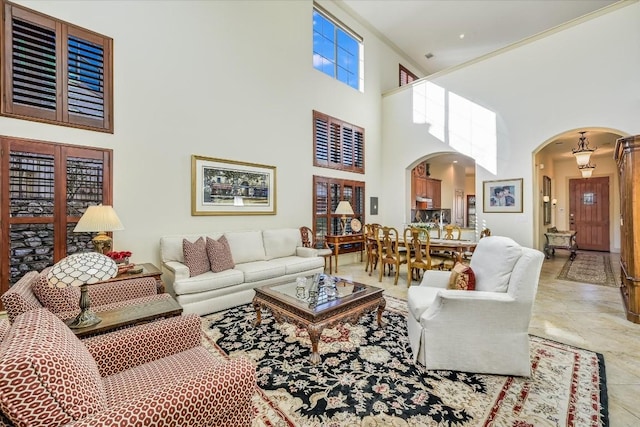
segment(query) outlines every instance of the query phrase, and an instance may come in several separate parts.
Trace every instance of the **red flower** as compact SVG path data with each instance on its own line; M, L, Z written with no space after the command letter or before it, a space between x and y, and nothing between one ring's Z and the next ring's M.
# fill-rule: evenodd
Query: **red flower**
M133 254L129 251L111 251L104 254L107 256L111 258L116 261L122 260L130 257Z

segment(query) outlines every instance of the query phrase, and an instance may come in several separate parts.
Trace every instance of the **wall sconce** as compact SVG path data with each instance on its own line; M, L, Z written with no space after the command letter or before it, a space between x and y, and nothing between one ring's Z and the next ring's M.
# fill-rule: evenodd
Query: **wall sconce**
M543 197L543 202L545 203L549 203L550 201L550 197L546 195L544 196Z

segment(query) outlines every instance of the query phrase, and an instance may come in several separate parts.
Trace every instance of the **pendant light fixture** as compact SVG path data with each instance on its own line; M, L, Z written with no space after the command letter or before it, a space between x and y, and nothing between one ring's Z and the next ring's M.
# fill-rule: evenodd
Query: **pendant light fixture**
M589 143L587 139L584 135L587 131L580 131L581 136L578 143L578 147L572 150L573 155L576 157L576 160L579 167L588 165L591 155L598 147L590 148Z
M595 170L595 165L590 165L592 164L588 163L585 165L578 166L583 178L590 178L592 175L594 168Z

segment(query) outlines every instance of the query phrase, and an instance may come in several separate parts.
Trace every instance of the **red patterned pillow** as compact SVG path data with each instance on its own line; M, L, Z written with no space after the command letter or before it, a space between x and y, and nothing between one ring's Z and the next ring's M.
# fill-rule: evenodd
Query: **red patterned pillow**
M472 269L467 265L461 263L457 263L452 270L451 273L447 289L460 290L475 290L475 275Z
M229 244L225 236L224 235L217 240L207 237L206 248L208 257L211 267L211 271L218 272L234 268L235 264L231 252Z
M190 273L190 277L196 276L204 273L210 270L210 265L208 255L207 257L206 243L204 238L200 237L193 243L183 238L183 247L184 263L189 269Z
M43 306L47 308L53 313L68 312L79 311L80 288L73 286L62 288L54 287L50 286L47 279L47 275L50 268L47 268L36 278L31 286L34 294Z

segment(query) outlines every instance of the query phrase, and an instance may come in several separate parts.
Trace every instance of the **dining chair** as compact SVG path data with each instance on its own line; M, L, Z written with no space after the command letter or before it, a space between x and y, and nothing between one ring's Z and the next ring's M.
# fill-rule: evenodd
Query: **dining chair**
M486 237L491 235L491 230L489 228L485 228L481 231L480 236L480 238Z
M410 286L415 272L416 276L416 280L420 281L420 270L430 270L436 268L440 269L444 263L444 259L440 257L431 257L429 245L430 240L429 233L422 228L416 227L410 227L405 229L404 236L404 243L408 250L407 261L407 285Z
M407 251L400 251L399 237L397 229L393 227L382 226L376 234L377 245L378 247L378 259L380 263L379 281L381 282L387 266L389 266L389 274L391 274L391 270L395 267L395 276L394 285L397 285L399 274L400 266L407 263Z
M371 276L373 270L377 268L378 258L378 254L376 236L381 225L376 223L373 223L364 225L365 244L366 264L365 267L365 271L369 271L369 275Z
M461 229L459 226L455 225L448 225L444 227L445 234L443 238L449 240L460 240L461 238Z
M318 243L315 234L311 228L305 226L301 226L300 230L302 242L303 247L314 248L318 250L318 256L324 257L324 268L326 271L327 261L327 257L329 261L329 274L333 273L332 272L332 261L333 251L328 245L325 240L323 247L318 247Z

